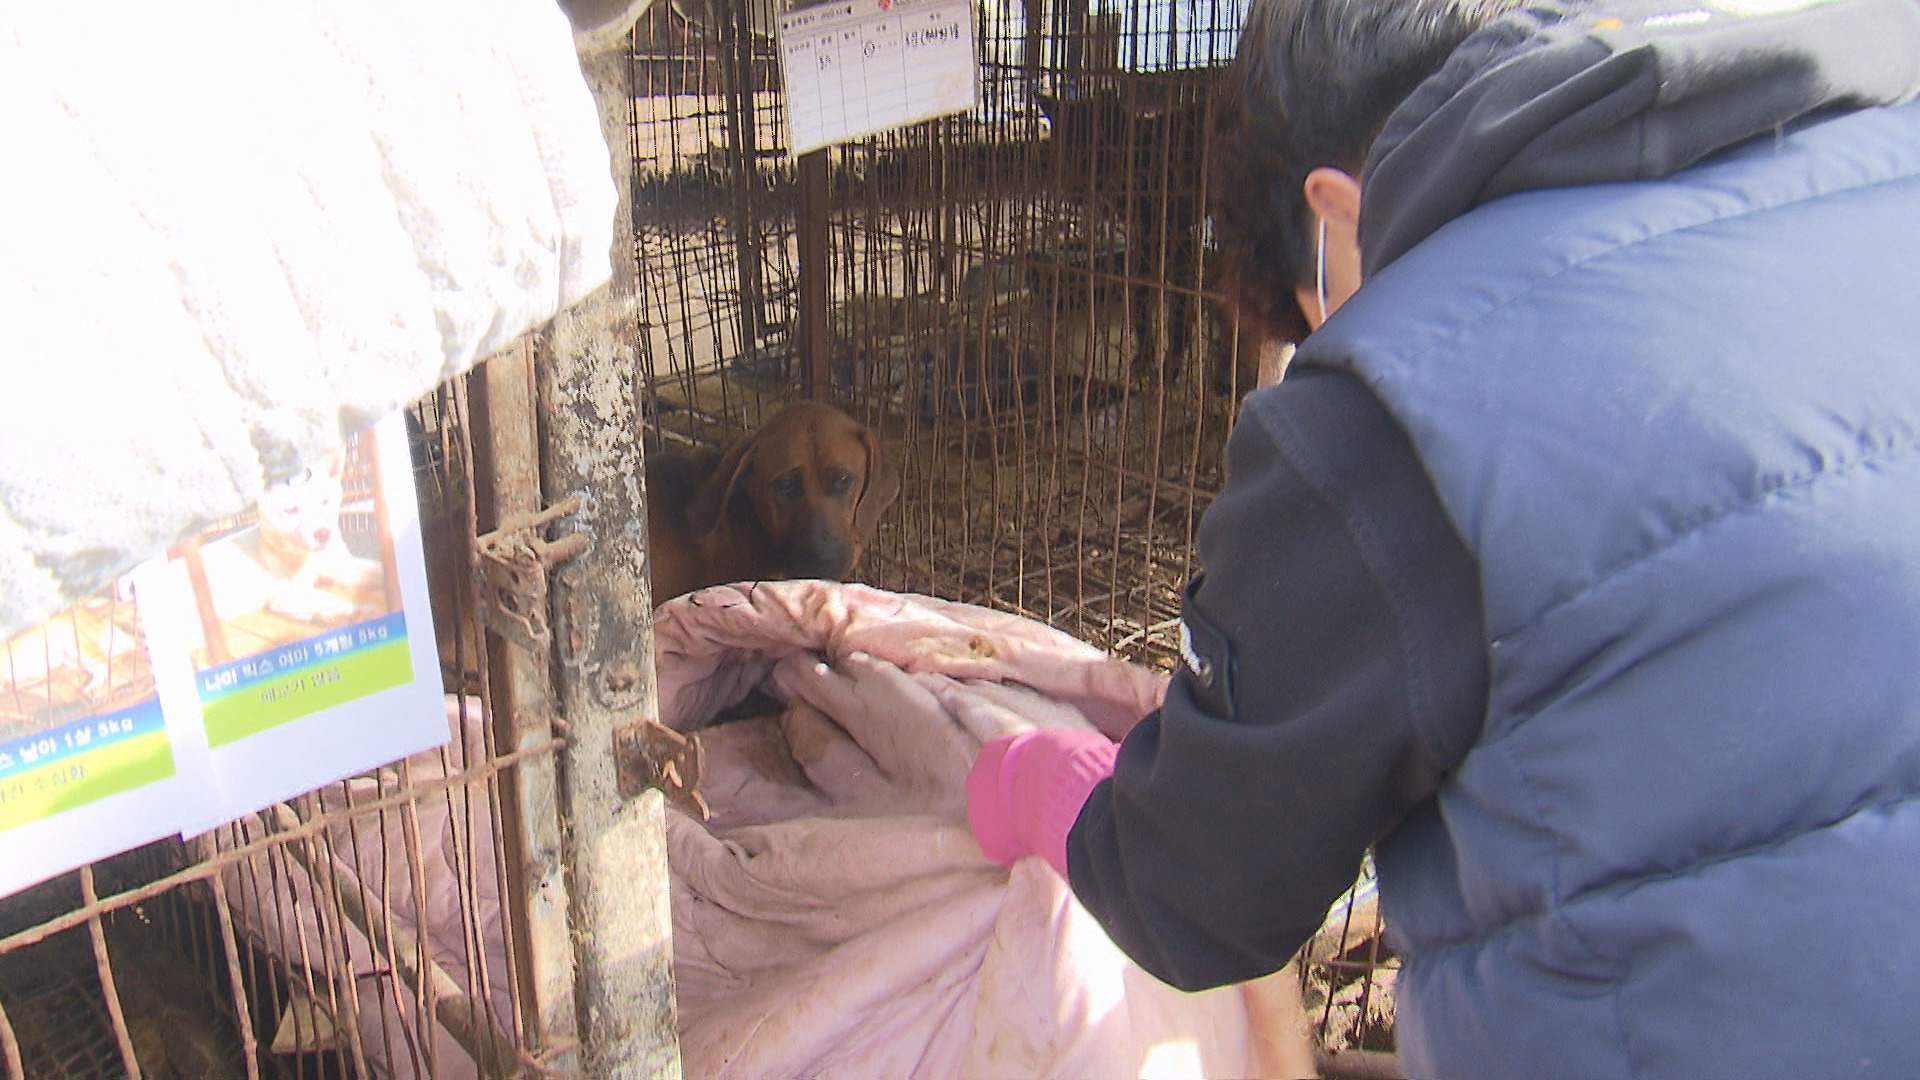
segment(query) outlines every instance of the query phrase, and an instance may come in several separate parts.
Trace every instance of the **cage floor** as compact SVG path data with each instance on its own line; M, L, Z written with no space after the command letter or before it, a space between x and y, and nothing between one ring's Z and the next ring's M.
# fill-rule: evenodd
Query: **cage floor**
M247 1075L244 1059L230 1012L222 1007L217 989L199 971L171 951L155 927L130 914L108 920L107 939L117 993L134 1053L143 1074L155 1080L220 1080ZM0 996L18 1039L27 1080L118 1080L127 1076L87 932L74 930L0 957Z

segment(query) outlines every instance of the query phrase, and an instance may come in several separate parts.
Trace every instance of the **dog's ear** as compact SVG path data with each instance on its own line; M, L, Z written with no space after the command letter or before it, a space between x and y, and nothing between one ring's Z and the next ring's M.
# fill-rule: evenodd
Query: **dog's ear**
M713 471L705 477L686 510L687 525L695 536L705 538L717 531L726 519L727 511L740 484L751 470L756 436L751 434L742 438L728 448Z
M901 486L898 472L885 453L876 434L862 426L858 433L866 451L866 478L855 507L855 529L861 538L872 537L882 513L900 494Z

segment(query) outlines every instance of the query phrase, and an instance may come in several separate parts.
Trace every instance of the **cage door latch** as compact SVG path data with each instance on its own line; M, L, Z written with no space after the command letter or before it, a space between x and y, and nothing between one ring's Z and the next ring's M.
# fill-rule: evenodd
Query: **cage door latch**
M644 720L616 727L614 731L616 778L622 798L633 798L648 788L659 788L667 800L702 822L710 818L710 809L699 789L705 762L704 748L697 734L680 732L656 722Z
M548 570L585 552L592 542L589 533L576 532L550 542L541 535L546 525L555 519L579 512L583 501L576 494L538 513L507 519L499 528L475 539L475 552L481 587L480 614L484 623L504 638L530 650L544 650L551 645L551 632L547 616Z

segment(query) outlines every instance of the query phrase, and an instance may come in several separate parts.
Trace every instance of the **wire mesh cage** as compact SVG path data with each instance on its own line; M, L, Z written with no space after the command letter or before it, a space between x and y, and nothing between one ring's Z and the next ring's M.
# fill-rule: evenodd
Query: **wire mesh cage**
M823 152L816 179L787 155L774 43L752 8L656 7L635 31L632 58L634 229L642 309L638 372L653 445L719 444L751 427L811 379L902 449L906 494L872 550L866 576L883 585L981 602L1040 618L1127 656L1166 666L1175 654L1179 588L1191 573L1195 523L1214 487L1234 404L1253 372L1208 287L1203 181L1214 86L1236 38L1242 10L1227 3L1035 8L1000 0L977 8L981 103L969 113L895 130ZM799 296L809 224L820 229L814 274L828 284L812 312ZM808 320L818 321L826 360L803 356Z
M978 104L968 112L883 132L797 158L790 154L771 10L749 3L656 5L633 33L630 60L633 238L638 268L635 376L649 449L726 445L790 400L809 395L833 400L877 432L901 457L902 495L869 547L858 576L880 586L982 604L1038 619L1127 658L1168 670L1177 658L1181 589L1196 570L1197 523L1221 481L1225 444L1240 397L1255 384L1259 355L1218 299L1204 185L1220 79L1236 48L1245 0L1109 0L1044 3L986 0L974 6L980 66ZM1302 956L1303 986L1325 1049L1391 1050L1392 970L1370 884L1362 881Z

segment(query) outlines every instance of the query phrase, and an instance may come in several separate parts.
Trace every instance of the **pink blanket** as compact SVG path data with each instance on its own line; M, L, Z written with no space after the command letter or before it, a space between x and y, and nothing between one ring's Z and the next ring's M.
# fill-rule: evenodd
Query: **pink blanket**
M1159 702L1166 680L1029 620L945 601L815 581L714 588L669 602L656 616L661 721L694 730L759 686L788 703L783 715L705 727L706 770L701 787L714 812L707 824L669 814L680 1032L688 1077L1208 1077L1313 1075L1298 1004L1283 976L1259 986L1185 995L1160 983L1125 959L1047 865L1028 858L1009 871L986 861L965 826L963 780L982 740L1035 725L1095 727L1116 738Z
M965 605L815 581L710 589L663 605L655 622L661 720L681 730L701 729L707 764L700 788L714 812L706 823L668 812L675 957L684 1075L697 1079L1275 1077L1314 1075L1291 972L1255 984L1189 996L1164 986L1127 961L1044 862L1027 858L1008 871L985 860L964 823L964 774L980 741L1032 725L1092 726L1116 738L1159 702L1166 680L1034 622ZM426 926L421 948L495 1025L510 1029L491 819L484 801L459 788L402 810L335 825L312 851L318 873L281 853L255 856L223 874L248 932L325 987L325 970L353 969L357 992L321 992L334 1031L296 1030L290 1049L340 1048L374 1076L476 1078L479 1069L442 1027L420 1030L427 1004L394 974L395 957L335 916L334 887L377 900L404 934ZM479 703L447 699L454 745L397 764L418 784L460 769L479 746ZM391 770L325 789L318 806L329 809L396 790ZM787 702L783 714L701 727L757 687ZM203 855L262 835L260 822L250 818L200 840Z

